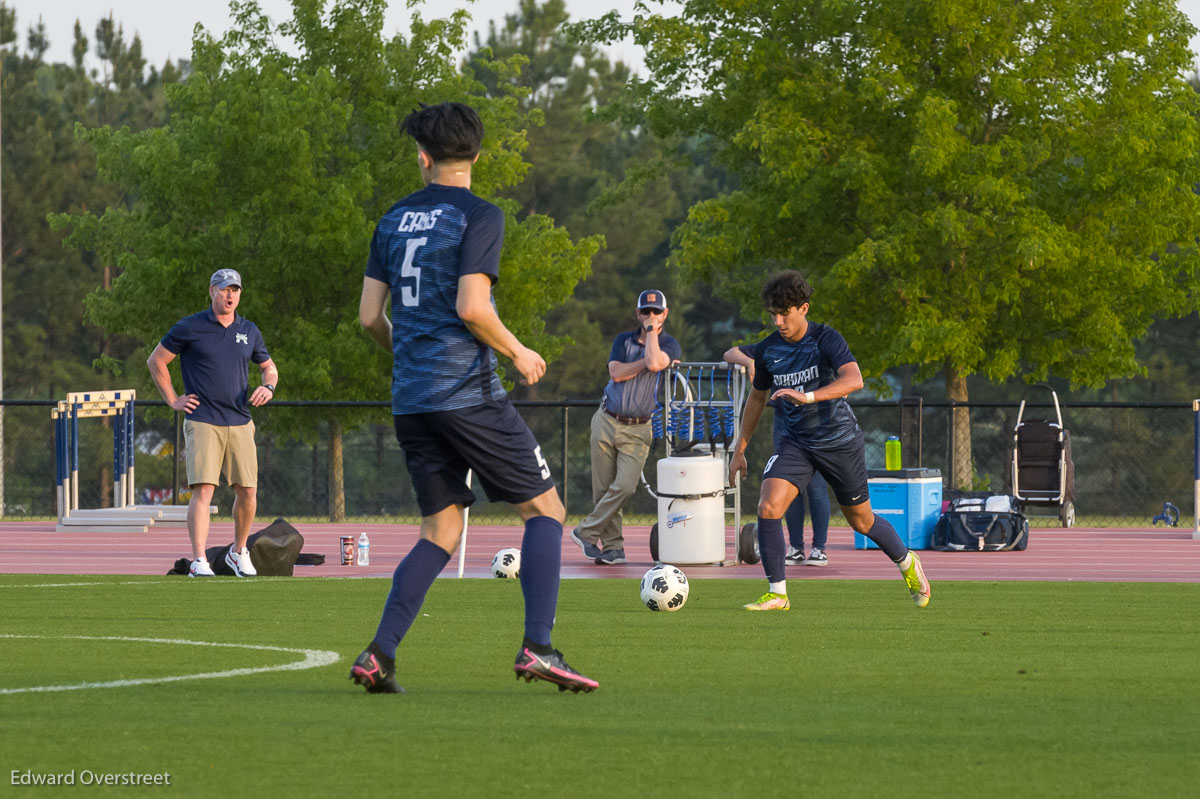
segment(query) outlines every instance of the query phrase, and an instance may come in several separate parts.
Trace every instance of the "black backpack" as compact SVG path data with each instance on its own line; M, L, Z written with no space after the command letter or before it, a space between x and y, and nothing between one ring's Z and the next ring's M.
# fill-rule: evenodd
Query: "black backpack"
M1029 526L1027 518L1020 511L1015 497L1004 495L993 495L984 497L970 496L956 498L938 520L933 531L930 549L942 551L990 551L1025 550L1028 544Z

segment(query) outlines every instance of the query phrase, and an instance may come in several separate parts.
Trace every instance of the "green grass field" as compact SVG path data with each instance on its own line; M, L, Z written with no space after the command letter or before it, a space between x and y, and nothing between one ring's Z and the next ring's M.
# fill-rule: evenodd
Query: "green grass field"
M374 631L388 581L333 579L210 579L0 575L0 773L5 795L51 795L73 791L186 795L584 796L749 797L841 796L1194 796L1200 776L1200 584L1151 584L939 582L930 609L918 612L899 581L792 581L792 612L748 614L738 607L762 591L762 581L695 581L686 608L675 614L654 614L639 606L635 581L564 580L555 641L570 663L602 684L593 695L561 693L549 684L516 682L510 668L521 636L520 586L497 580L438 580L398 657L398 676L407 696L369 696L346 680L350 663ZM282 651L74 638L68 636L172 639L333 651L342 659L319 668L107 688L15 693L15 689L164 677L289 664L304 656ZM171 773L171 788L22 787L14 777L69 771Z

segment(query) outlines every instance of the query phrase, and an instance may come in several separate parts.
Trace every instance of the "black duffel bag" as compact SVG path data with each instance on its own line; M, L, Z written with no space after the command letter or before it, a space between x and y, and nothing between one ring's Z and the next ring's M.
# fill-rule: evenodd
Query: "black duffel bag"
M930 549L942 551L992 551L1025 550L1028 544L1029 532L1028 520L1018 509L1015 498L1001 494L984 498L962 498L952 501L950 508L941 515L933 530Z

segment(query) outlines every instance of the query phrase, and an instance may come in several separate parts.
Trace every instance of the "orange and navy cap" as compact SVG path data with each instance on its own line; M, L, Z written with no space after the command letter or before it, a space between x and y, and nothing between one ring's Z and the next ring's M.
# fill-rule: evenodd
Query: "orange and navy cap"
M637 306L639 310L650 308L661 310L666 310L667 307L665 297L660 291L654 290L645 290L640 294Z

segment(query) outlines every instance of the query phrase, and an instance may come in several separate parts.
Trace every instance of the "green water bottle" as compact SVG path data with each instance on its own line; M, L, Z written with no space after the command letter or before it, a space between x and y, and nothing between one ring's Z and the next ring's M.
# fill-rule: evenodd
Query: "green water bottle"
M901 443L898 436L889 436L885 444L885 462L886 468L888 471L901 469Z

